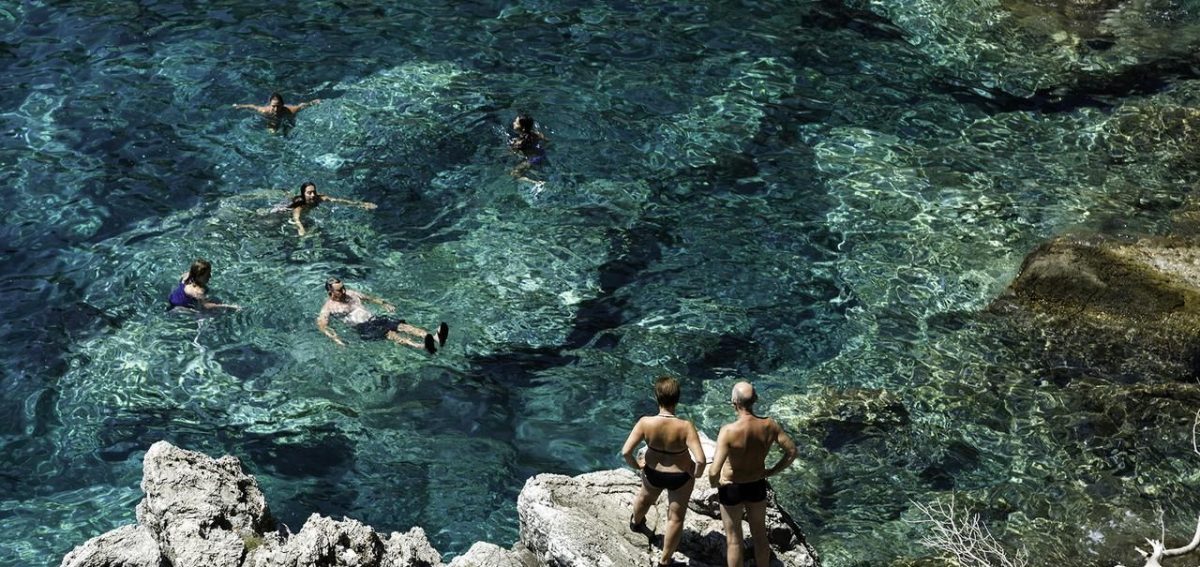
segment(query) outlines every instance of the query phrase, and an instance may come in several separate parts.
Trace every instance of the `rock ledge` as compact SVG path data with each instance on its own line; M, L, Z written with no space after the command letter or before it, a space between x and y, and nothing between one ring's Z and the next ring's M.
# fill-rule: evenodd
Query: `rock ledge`
M334 520L314 513L297 534L278 529L255 479L242 472L239 459L229 456L215 459L159 441L145 455L142 488L146 496L137 508L138 523L114 530L85 542L64 557L60 567L434 567L443 565L440 553L433 548L421 527L384 536L354 519ZM510 550L482 541L449 563L449 567L532 567L544 565L579 567L647 565L655 562L660 551L661 530L653 540L627 530L628 517L640 480L627 469L591 473L573 477L543 473L528 480L519 497L520 539ZM674 558L682 564L702 567L724 565L724 542L715 490L701 479L690 503L683 541ZM811 567L820 562L791 517L773 504L768 513L768 529L777 560L784 566ZM661 502L646 516L652 529L665 523L665 502Z

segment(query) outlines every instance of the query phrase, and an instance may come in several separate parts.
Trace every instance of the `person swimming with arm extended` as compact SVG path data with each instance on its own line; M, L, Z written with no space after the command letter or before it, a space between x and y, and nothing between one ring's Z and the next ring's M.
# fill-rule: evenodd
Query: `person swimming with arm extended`
M511 127L514 134L509 138L508 145L511 152L521 157L522 161L509 173L518 180L532 184L535 188L544 185L546 181L537 181L529 178L526 173L534 167L546 164L548 160L544 145L548 142L548 138L536 128L535 120L529 115L524 113L520 113L515 117Z
M310 101L294 105L286 105L280 93L276 92L271 94L267 105L263 106L251 104L233 104L232 107L236 109L246 109L253 110L267 118L267 128L273 133L281 129L289 129L293 123L295 115L304 109L320 103L322 99L314 99Z
M435 345L435 336L423 329L407 324L405 320L378 317L364 306L365 302L375 303L389 313L394 313L395 307L383 299L361 292L350 290L337 278L331 278L324 283L328 298L318 315L316 322L318 329L339 346L346 345L329 324L330 317L340 318L355 328L362 340L389 340L397 344L425 350L431 354L435 354L439 346L444 346L450 329L445 322L440 323Z
M211 264L203 259L197 259L191 265L188 271L181 275L180 281L170 294L168 298L168 311L177 308L184 308L193 310L223 308L232 309L241 309L237 304L224 304L212 301L207 298L208 283L211 277Z
M318 193L316 185L311 182L304 182L301 186L301 193L293 197L287 208L291 210L292 222L296 225L299 236L303 236L307 233L301 219L303 214L314 208L323 202L337 203L361 207L366 210L371 210L377 207L374 203L363 201L357 201L333 197Z

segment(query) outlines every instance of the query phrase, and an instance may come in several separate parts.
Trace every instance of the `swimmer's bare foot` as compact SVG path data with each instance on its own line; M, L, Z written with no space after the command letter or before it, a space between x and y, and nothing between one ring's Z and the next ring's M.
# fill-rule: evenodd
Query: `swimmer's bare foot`
M434 338L432 334L427 333L424 338L424 346L425 350L431 354L436 354L437 350L434 342Z
M445 343L448 337L449 329L447 323L441 322L438 329L437 335L439 346L444 346Z

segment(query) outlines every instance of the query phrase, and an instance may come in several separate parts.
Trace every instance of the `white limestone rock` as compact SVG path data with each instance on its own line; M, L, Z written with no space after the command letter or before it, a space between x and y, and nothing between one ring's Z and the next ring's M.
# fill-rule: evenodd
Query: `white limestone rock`
M157 543L150 532L140 525L126 525L91 539L77 547L63 558L60 567L161 567L161 555Z

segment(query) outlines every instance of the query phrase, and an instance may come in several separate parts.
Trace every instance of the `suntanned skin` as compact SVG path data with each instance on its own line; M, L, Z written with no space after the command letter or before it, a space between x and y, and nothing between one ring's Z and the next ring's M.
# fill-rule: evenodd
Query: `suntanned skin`
M639 472L647 464L653 469L665 472L688 472L693 479L676 490L668 490L668 524L664 534L660 564L665 564L669 562L681 539L684 518L695 481L703 472L706 462L697 430L691 422L675 417L676 405L667 406L659 405L659 415L642 417L634 426L623 447L621 453L626 463ZM652 486L643 477L641 489L635 499L631 519L632 524L641 524L649 509L657 500L663 489ZM679 454L670 454L648 449L644 461L638 462L634 457L634 452L643 440L650 446L669 451L689 450Z
M290 105L284 104L282 98L272 96L266 105L261 106L252 104L233 104L231 108L240 109L248 109L253 110L266 117L277 121L281 121L290 118L302 110L320 103L322 99L314 99L310 101L294 105ZM269 125L268 130L275 131L278 127L278 125L273 126Z
M709 480L713 486L752 482L769 477L783 470L796 459L797 450L792 440L773 419L757 417L753 412L753 404L756 397L752 386L747 382L740 382L733 387L732 401L738 418L720 429L713 464L709 470ZM771 552L767 538L765 522L767 501L759 502L746 502L733 506L721 505L722 518L727 536L727 566L741 567L743 563L742 551L743 539L741 519L745 513L754 541L756 566L768 566ZM772 444L778 444L785 454L770 469L764 466Z
M329 202L357 206L367 210L371 210L376 208L376 204L369 202L343 199L317 193L316 185L305 185L303 192L304 205L292 208L292 222L296 225L299 237L306 235L306 229L301 220L302 215L318 205L321 202Z
M233 304L225 304L209 301L206 296L208 284L212 274L200 274L196 276L184 286L184 293L189 297L197 300L197 304L204 309L224 308L238 310L242 309L239 305ZM180 281L186 281L189 277L190 273L186 271L180 276Z
M330 316L346 319L350 324L359 324L374 318L374 314L365 308L364 300L381 306L387 313L395 312L395 307L383 299L360 292L349 290L339 282L331 285L328 298L318 315L316 323L320 331L340 346L347 346L329 325ZM404 345L420 349L425 349L423 342L409 338L406 334L423 339L429 332L409 324L400 324L397 328L405 334L389 331L386 336L390 340L399 345Z

